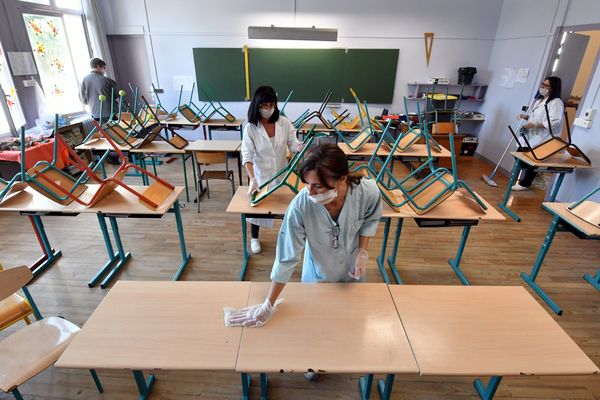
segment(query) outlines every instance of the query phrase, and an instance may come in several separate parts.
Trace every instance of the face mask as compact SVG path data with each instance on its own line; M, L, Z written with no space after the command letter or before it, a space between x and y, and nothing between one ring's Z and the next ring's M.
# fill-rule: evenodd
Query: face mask
M546 88L543 88L539 89L539 91L540 95L544 97L548 97L549 93L549 90Z
M262 117L266 119L270 118L273 114L274 112L274 108L264 109L266 108L259 108L259 112L261 116Z
M334 200L337 196L337 192L335 189L331 189L326 192L314 195L310 195L308 196L310 200L314 202L316 204L324 205L329 203Z

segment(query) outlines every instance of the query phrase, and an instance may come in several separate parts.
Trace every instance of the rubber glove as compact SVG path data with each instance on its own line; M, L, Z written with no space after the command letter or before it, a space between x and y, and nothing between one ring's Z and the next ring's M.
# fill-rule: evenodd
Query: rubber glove
M353 279L358 280L366 273L366 266L368 259L368 254L367 250L363 248L359 248L356 259L355 264L353 271L348 273Z
M248 192L248 196L251 197L253 193L258 191L259 190L259 186L255 178L251 178L250 180Z
M271 318L277 307L284 299L277 300L273 306L268 299L265 299L264 303L251 306L235 311L229 312L228 316L226 310L225 323L228 326L260 327L268 322L267 321Z

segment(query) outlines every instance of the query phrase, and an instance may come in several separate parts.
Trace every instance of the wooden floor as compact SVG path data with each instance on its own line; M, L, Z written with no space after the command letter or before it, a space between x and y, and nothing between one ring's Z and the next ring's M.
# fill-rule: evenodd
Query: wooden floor
M43 219L52 245L63 252L62 258L29 287L44 315L60 315L82 326L107 292L99 288L88 289L86 282L107 258L96 216L82 215L75 217L47 217ZM463 257L462 268L473 285L523 285L519 273L531 270L551 217L541 209L542 192L517 193L512 206L523 218L523 222L484 223L473 228ZM539 282L566 311L562 317L553 316L596 364L600 365L600 294L582 279L583 273L594 273L600 266L600 243L580 240L568 233L558 233L542 269ZM196 204L186 202L182 195L184 227L188 249L193 256L183 280L236 280L239 274L242 254L239 216L224 214L231 193L227 182L212 181L210 199L203 198L201 214L196 214ZM133 257L119 277L125 280L169 280L176 271L181 260L174 216L168 213L164 218L156 220L120 219L119 224L125 248L131 251ZM455 255L462 228L420 229L411 220L404 223L399 252L399 269L406 284L461 284L446 262ZM135 399L137 392L131 373L124 371L98 371L106 391L103 397L97 393L86 371L65 370L51 368L20 387L26 399ZM234 373L177 373L159 370L151 399L239 399L241 394L240 376ZM495 398L532 399L600 399L600 376L576 377L545 377L524 376L504 378ZM269 393L270 399L358 399L358 375L347 376L339 375L324 376L317 382L309 383L300 375L270 375ZM40 255L40 251L27 217L0 214L0 262L6 267L33 263ZM464 399L477 397L471 378L424 378L399 376L394 385L393 399ZM492 169L477 159L469 158L459 162L459 175L495 206L502 197L507 182L505 177L497 177L500 188L488 187L479 177ZM274 256L276 229L262 229L261 234L263 253L251 259L246 280L267 281ZM370 245L368 281L382 282L374 260L380 248L383 228L381 223L377 235ZM159 175L176 184L182 185L181 160L159 166ZM2 338L14 331L14 327L0 333ZM259 395L257 387L252 385L253 399ZM300 266L293 279L299 279ZM0 393L0 398L13 398Z

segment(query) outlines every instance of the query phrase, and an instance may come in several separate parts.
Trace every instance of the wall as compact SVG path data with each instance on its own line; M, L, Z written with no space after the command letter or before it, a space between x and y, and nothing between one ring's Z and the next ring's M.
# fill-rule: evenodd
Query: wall
M177 103L176 85L173 76L194 76L192 47L241 47L246 44L251 47L360 48L400 48L400 53L392 111L403 111L402 98L406 93L406 82L447 75L455 80L459 66L475 66L479 70L475 78L485 83L488 78L487 67L492 49L502 1L483 2L475 0L424 0L417 3L409 0L380 0L373 2L336 0L324 2L320 0L254 1L200 2L192 0L171 0L167 2L156 0L134 0L129 1L107 0L101 2L102 12L108 34L145 34L153 78L165 91L160 100L170 106ZM272 25L281 26L302 26L333 27L338 28L338 43L251 40L247 39L247 25ZM424 39L422 34L427 31L436 32L429 69L425 63ZM226 103L235 115L244 116L247 110L247 103ZM291 116L298 115L311 105L294 103L286 109ZM372 105L375 110L380 110L383 105ZM355 114L354 105L348 104L349 109Z
M592 31L579 31L575 33L590 36L590 39L581 65L571 94L574 96L582 97L586 90L591 77L591 74L595 65L599 48L600 50L600 30L596 30Z

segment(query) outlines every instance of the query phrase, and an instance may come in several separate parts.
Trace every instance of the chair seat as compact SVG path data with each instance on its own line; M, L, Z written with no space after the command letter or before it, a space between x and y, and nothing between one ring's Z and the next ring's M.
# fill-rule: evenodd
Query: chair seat
M227 180L231 179L229 177L233 175L233 173L234 172L230 171L208 170L202 172L200 180L209 179L220 179Z
M7 393L55 363L79 330L78 326L66 320L56 317L50 317L35 322L15 332L0 342L0 389Z
M23 318L29 315L33 312L26 300L21 296L15 293L0 302L0 329L3 329Z

